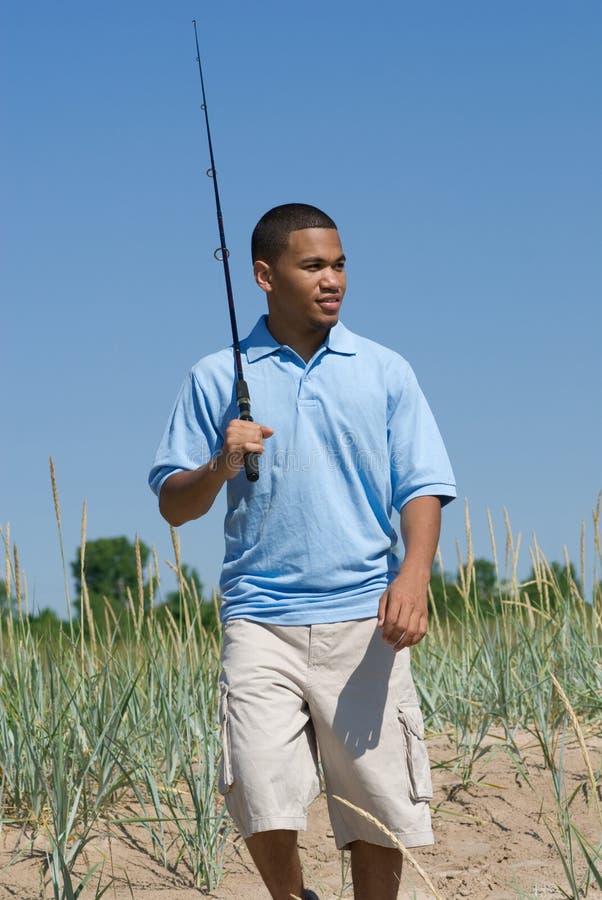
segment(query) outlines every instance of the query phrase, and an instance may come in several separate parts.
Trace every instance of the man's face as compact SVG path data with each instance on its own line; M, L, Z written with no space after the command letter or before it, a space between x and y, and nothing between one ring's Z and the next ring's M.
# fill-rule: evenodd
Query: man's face
M255 272L257 283L267 294L270 326L301 337L315 332L326 332L337 323L346 285L345 258L337 230L332 228L309 228L290 232L288 246L273 265L256 261Z

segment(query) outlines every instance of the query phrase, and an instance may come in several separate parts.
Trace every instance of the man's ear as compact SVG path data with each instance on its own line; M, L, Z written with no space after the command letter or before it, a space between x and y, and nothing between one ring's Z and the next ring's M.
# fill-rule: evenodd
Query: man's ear
M255 280L258 285L264 292L269 293L272 289L272 277L271 268L269 264L261 260L256 260L253 267Z

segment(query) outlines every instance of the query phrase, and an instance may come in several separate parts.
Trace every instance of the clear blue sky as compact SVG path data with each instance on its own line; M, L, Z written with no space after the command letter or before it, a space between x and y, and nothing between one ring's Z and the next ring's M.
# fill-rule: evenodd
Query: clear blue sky
M49 454L56 460L68 560L79 545L81 505L87 497L89 538L123 534L156 545L161 559L171 558L168 530L146 485L147 471L180 382L197 358L230 342L222 269L211 257L218 240L199 94L191 18L198 20L240 329L245 335L263 309L264 299L250 277L249 235L261 213L290 199L316 203L337 219L348 261L349 286L342 317L347 326L401 352L412 363L437 417L456 471L460 500L446 509L442 548L447 569L455 569L455 539L463 543L463 497L470 498L476 554L490 556L485 514L489 506L503 547L503 506L523 538L522 574L530 568L526 547L534 530L549 559L561 559L564 543L577 560L581 520L588 520L602 482L600 392L602 196L602 4L588 0L357 2L256 3L62 2L2 2L0 60L2 136L0 523L10 523L28 581L31 607L51 606L66 615L48 469ZM209 517L180 529L184 556L209 586L218 580L222 549L223 503Z

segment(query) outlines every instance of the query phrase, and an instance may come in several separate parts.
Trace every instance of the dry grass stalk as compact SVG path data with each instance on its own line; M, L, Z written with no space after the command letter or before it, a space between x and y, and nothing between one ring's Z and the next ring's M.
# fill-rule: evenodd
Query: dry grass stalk
M488 507L486 511L489 533L491 546L493 559L494 569L497 581L499 581L499 572L496 542L491 513Z
M181 550L179 536L174 527L170 525L170 534L174 551L175 558L176 562L176 568L179 574L180 579L182 578L181 555Z
M437 891L430 878L411 853L394 834L373 816L364 810L351 803L351 802L337 795L332 795L334 799L356 812L373 824L383 833L388 836L395 845L410 862L432 893L438 900L442 900L441 896Z
M213 590L212 595L212 600L215 612L217 626L219 635L221 635L221 628L220 603L219 596L217 591ZM211 638L215 641L213 634Z
M87 535L87 500L84 499L82 510L81 531L81 540L80 563L80 574L82 581L84 579L85 563L85 555Z
M103 595L103 599L105 606L105 616L112 619L111 625L107 628L107 635L114 629L119 631L119 625L118 620L116 614L108 597Z
M187 633L190 633L191 626L187 599L191 594L183 574L181 556L181 546L179 536L174 528L170 525L170 531L176 563L176 572L178 577L179 587L184 615L185 626Z
M537 567L534 563L534 570L536 573L537 584L539 593L542 598L548 614L552 614L549 591L549 586L545 577L547 562L543 553L539 546L535 532L533 535L533 551L532 558L537 561Z
M97 653L96 630L94 619L91 607L87 584L84 579L82 583L82 592L83 604L94 658L97 659ZM81 643L81 653L82 673L84 664L84 638L83 617L81 623L82 642Z
M153 615L154 599L154 587L153 566L152 559L148 564L147 571L148 579L149 601L149 615L151 619Z
M602 556L602 551L600 537L600 525L602 508L602 491L600 491L597 498L596 506L593 512L594 534L594 546L598 557Z
M61 518L59 497L58 493L55 467L53 458L51 455L49 459L50 468L51 481L55 514L59 530L61 529Z
M439 568L439 573L442 585L443 595L445 601L447 604L447 587L445 577L444 567L442 555L441 551L440 546L437 547L436 556L437 564Z
M541 595L542 591L541 586L542 577L540 564L537 550L538 550L537 538L535 532L533 534L533 546L529 548L529 554L531 559L533 572L538 591Z
M19 620L23 621L22 604L21 576L20 567L17 545L13 544L14 573L15 591Z
M59 544L63 569L64 588L70 628L72 628L72 615L68 576L64 550L64 545L62 531L60 505L57 485L56 474L53 457L49 457L51 481L54 507L58 530Z
M10 600L12 588L12 571L11 564L10 541L10 525L8 522L3 535L5 548L5 587L8 604L10 610Z
M592 589L593 599L593 607L597 627L602 629L602 587L598 575L598 564L602 558L602 553L600 533L600 523L602 499L602 490L598 495L596 507L593 512L594 540L594 548L593 585Z
M522 536L521 532L518 532L516 540L516 544L513 552L511 581L513 589L518 594L518 576L517 572Z
M203 624L202 617L202 601L197 588L196 581L192 577L190 580L190 584L194 606L196 620L203 640L204 640L206 630ZM198 657L199 644L195 642L191 644L191 652L196 649L195 660L198 663L200 661Z
M602 824L602 812L598 795L598 787L580 723L565 691L553 673L550 673L551 680L567 711L580 746L589 777L593 796L595 801L598 815Z
M182 641L181 633L170 610L167 606L165 609L165 615L173 646L181 653Z
M80 603L80 623L81 645L81 662L82 674L84 669L85 655L85 635L84 622L86 620L91 643L94 658L97 659L96 629L90 601L85 572L85 559L87 536L87 501L84 499L82 511L81 530L80 571L81 596Z
M81 587L80 606L80 651L82 674L84 666L84 648L85 637L83 625L85 620L83 615L87 615L86 603L87 589L85 575L85 559L87 528L87 501L84 499L82 511L81 530L80 565L80 583ZM89 597L87 597L87 604L89 607Z
M432 611L435 623L435 631L437 638L438 642L441 643L443 636L439 617L436 605L431 587L429 582L428 591L428 598L430 610Z
M530 626L535 628L535 622L534 615L536 614L548 621L552 621L552 616L548 615L545 611L533 606L530 600L528 593L524 592L523 595L524 600L516 600L512 599L508 600L502 600L502 605L506 607L521 608L527 609L528 613ZM534 582L530 582L526 584L531 584Z
M108 604L105 597L105 606L103 611L105 624L105 633L110 635L110 622L108 612L107 612Z
M569 597L573 597L575 599L579 606L584 626L586 625L587 615L584 604L585 604L584 595L582 596L574 579L572 566L570 560L567 546L563 544L563 550L565 562L565 566L569 590Z
M153 545L151 550L152 554L152 558L154 566L154 578L155 576L157 586L160 586L160 575L159 562L156 547Z
M135 619L136 625L136 632L139 639L144 617L144 587L141 556L140 542L139 535L135 534L135 541L136 572L137 580L138 604L138 618Z
M28 620L30 615L28 585L27 574L26 572L23 572L23 599L25 611L25 616Z
M505 579L508 580L510 568L510 563L513 547L513 539L510 521L508 511L506 507L503 507L503 515L505 524L506 532L505 557L505 568L504 566Z
M465 603L465 606L468 607L467 579L460 546L458 541L455 542L458 565L458 585L456 585L459 592Z
M581 526L580 549L580 578L583 595L584 599L586 595L586 552L585 548L586 540L586 524L584 519Z
M128 605L132 621L133 622L137 633L137 624L136 613L132 593L129 584L126 588L126 594L128 602Z
M465 498L465 529L467 545L467 557L466 561L467 583L467 594L470 594L471 586L474 585L476 589L476 582L474 566L474 560L472 536L469 509L468 498Z
M535 628L535 617L534 615L535 609L532 604L528 592L526 592L522 595L524 599L524 604L519 601L516 602L517 607L524 606L527 610L528 619L530 628L533 629Z

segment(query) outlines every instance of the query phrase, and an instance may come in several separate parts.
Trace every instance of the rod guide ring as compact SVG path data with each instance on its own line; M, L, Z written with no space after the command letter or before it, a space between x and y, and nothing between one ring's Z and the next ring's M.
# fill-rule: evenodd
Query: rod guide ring
M230 256L230 251L226 248L218 247L214 252L214 258L219 261L223 261L223 251L225 251L226 257Z

